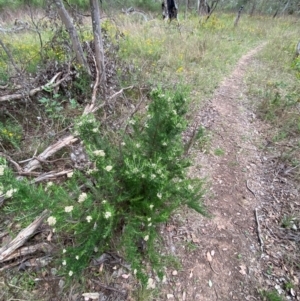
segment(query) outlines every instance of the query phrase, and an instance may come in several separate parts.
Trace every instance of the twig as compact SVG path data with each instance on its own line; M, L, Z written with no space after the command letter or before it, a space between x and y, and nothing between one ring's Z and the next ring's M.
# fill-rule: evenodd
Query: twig
M254 196L255 198L256 196L256 195L249 186L248 184L248 180L246 180L246 187Z
M213 267L212 266L211 262L209 261L208 260L210 267L215 274L219 275L219 273L215 271Z
M90 112L95 112L106 105L108 103L121 94L126 90L134 88L134 86L131 86L123 88L121 90L113 94L113 95L108 98L107 103L106 102L99 105L100 106L94 107L94 109Z
M255 208L254 213L255 211L255 215L257 226L257 232L260 245L261 249L262 253L263 251L264 244L263 241L261 237L261 232L260 225L258 217L257 208Z
M5 154L2 152L0 152L0 156L3 156L4 157L15 166L18 172L22 172L23 170L20 165L16 162L9 156Z
M93 58L96 70L96 79L95 83L93 87L92 99L90 104L86 106L84 110L83 115L93 112L94 108L95 110L96 98L97 92L99 85L99 69L98 69L95 57L93 55Z
M59 176L62 176L72 172L73 171L71 168L70 170L66 170L59 172L52 171L48 173L43 174L38 177L31 182L33 183L37 183L47 179L53 179Z
M93 283L94 282L105 289L117 292L123 295L125 295L125 293L117 289L113 288L109 286L107 286L103 284L96 280L92 279Z

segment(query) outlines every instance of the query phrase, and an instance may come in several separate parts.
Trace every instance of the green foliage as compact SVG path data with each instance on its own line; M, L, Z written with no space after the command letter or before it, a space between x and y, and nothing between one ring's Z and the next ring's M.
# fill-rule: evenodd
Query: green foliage
M218 148L214 150L214 154L217 156L221 156L224 155L224 150L220 148Z
M286 215L284 215L281 221L281 225L282 227L287 229L291 229L291 227L292 227L294 223L295 217Z
M143 258L147 259L160 277L162 277L162 262L167 262L157 252L159 237L155 226L168 220L173 211L183 205L187 205L200 213L206 214L201 202L203 191L201 179L188 179L186 172L191 163L184 156L184 148L181 135L186 126L185 116L188 106L186 90L178 90L173 93L156 88L149 96L152 100L145 114L140 114L129 120L126 129L114 134L102 132L102 127L92 114L85 116L76 121L75 134L80 136L92 163L87 169L68 175L69 179L66 183L57 185L50 182L45 186L39 185L34 188L26 180L17 182L7 169L3 186L13 190L14 198L10 206L5 207L7 214L13 214L16 210L12 204L16 202L23 211L32 214L50 207L52 211L47 223L55 228L55 232L73 241L72 246L63 246L58 260L61 266L61 273L75 276L87 266L94 254L100 254L119 244L137 277L145 284L148 280L146 269L140 264Z
M280 296L276 290L270 291L265 291L265 290L261 292L262 297L264 297L264 300L269 301L283 301L282 297Z
M297 109L299 105L299 89L297 86L293 87L289 87L283 82L274 82L276 83L269 82L267 91L266 89L264 100L260 104L259 109L259 113L262 118L266 120L275 125L280 126L280 130L276 137L275 136L276 141L284 139L289 136L299 135L300 131L300 116Z
M9 149L13 147L14 148L19 149L20 144L22 136L22 128L19 124L14 121L9 120L5 122L4 123L0 122L0 142L4 148L8 148Z
M58 100L59 96L58 94L54 94L52 99L45 97L43 97L38 100L39 102L43 107L46 113L50 118L55 119L62 117L62 113L63 107L62 103Z

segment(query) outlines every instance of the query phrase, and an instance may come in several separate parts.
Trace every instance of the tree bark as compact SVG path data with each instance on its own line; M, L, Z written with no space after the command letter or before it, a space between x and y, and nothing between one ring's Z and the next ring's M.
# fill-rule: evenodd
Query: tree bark
M285 5L281 13L283 15L290 4L290 0L288 0Z
M99 83L105 95L106 85L106 79L105 62L104 58L103 41L101 31L101 23L99 4L98 0L90 0L92 23L94 37L95 53L95 58L97 67L99 71Z
M206 0L197 0L197 11L199 15L205 15L209 14L210 10L210 9L209 5L208 5Z
M86 70L89 75L91 75L91 71L90 70L81 45L76 29L72 22L72 20L64 6L62 2L62 0L53 0L58 10L58 13L68 32L70 36L72 43L73 50L75 53L77 62L83 66Z
M241 14L243 9L243 6L241 6L239 10L236 18L234 23L234 27L236 27L237 26L240 19Z
M211 3L210 11L206 18L206 21L208 21L208 20L211 16L216 8L219 2L219 0L216 0Z

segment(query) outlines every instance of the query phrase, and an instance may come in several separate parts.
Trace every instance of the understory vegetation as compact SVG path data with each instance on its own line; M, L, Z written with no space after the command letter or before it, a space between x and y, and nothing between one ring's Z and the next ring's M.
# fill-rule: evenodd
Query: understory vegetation
M223 78L231 72L242 54L266 41L268 42L259 58L264 64L263 73L258 63L259 72L250 73L247 82L251 96L259 98L258 115L273 126L273 142L291 143L291 147L282 153L282 160L291 164L295 180L300 180L299 134L300 130L299 98L300 58L293 58L298 36L299 21L292 18L273 19L263 16L243 16L238 27L233 27L235 14L213 14L207 22L192 14L180 18L180 26L172 22L168 24L150 15L147 22L135 19L131 15L115 14L112 19L107 15L102 23L108 79L107 88L111 93L105 100L103 94L97 99L99 107L96 113L84 114L84 110L91 100L93 81L74 60L68 35L57 19L51 20L40 16L34 25L29 16L27 21L33 29L20 32L1 33L0 38L9 51L0 46L0 97L4 97L4 91L15 96L22 87L31 92L38 86L39 92L13 100L0 99L0 180L1 230L12 239L46 209L48 214L42 228L48 236L38 235L32 239L48 241L55 245L48 263L31 273L27 271L20 275L5 268L7 262L0 261L1 270L5 273L5 281L15 286L18 279L22 278L23 287L16 286L14 297L37 295L36 300L45 298L43 288L34 279L58 276L64 279L60 293L64 297L71 285L79 292L91 286L86 275L90 274L105 278L105 271L94 268L92 263L106 252L116 252L124 261L126 272L136 277L142 284L136 289L147 293L152 287L148 280L156 277L163 282L165 265L177 263L164 248L163 239L159 234L160 225L167 222L172 214L184 206L190 207L201 214L207 214L203 203L204 181L188 177L188 168L193 163L189 155L189 147L203 147L220 156L225 152L221 149L212 150L202 142L208 140L202 127L187 140L182 139L187 127L218 86ZM68 135L74 137L74 145L65 147L49 158L40 160L37 170L30 170L27 165L50 145ZM90 20L85 19L77 28L90 65L95 64L89 54L93 48ZM56 75L58 79L66 78L58 87L51 81ZM0 297L9 300L11 294L10 290L0 293ZM7 23L7 28L13 28L13 20ZM147 300L144 295L135 300Z

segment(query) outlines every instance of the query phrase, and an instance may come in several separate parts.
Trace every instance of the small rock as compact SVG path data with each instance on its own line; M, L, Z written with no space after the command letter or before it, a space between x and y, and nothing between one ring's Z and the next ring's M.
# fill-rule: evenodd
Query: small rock
M173 299L174 297L174 295L172 294L167 294L167 299L170 300L168 299Z
M174 276L178 275L178 273L175 269L172 273L173 277Z

